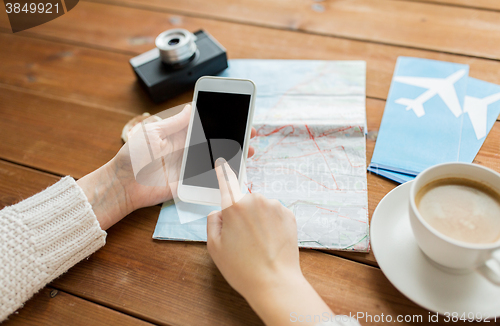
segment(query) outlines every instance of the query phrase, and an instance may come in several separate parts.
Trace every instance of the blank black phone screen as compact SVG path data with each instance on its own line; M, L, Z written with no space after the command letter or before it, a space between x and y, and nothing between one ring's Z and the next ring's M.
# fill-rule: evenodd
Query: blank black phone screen
M226 159L233 170L238 174L240 167L246 128L252 95L202 91L198 91L195 111L183 178L183 184L193 186L219 189L218 182L213 163L220 157Z

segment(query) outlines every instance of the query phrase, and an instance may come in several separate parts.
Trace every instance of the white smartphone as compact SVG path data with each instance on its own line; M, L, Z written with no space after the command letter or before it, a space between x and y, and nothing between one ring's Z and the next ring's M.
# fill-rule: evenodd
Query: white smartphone
M214 168L214 163L219 157L223 157L234 171L238 177L240 189L243 185L243 176L247 156L253 116L256 87L252 80L215 77L202 77L196 81L190 122L188 130L178 186L178 198L184 202L207 205L220 206L221 200L217 177Z

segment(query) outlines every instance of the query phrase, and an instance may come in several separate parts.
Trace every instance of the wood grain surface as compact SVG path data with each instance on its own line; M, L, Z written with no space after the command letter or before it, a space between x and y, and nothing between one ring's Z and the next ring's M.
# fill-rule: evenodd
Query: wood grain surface
M54 326L59 325L63 326L79 324L84 325L106 326L111 325L136 326L146 326L151 324L141 320L88 301L50 287L46 287L29 300L24 307L9 317L8 320L2 323L3 326L18 325L49 325Z
M132 117L147 111L153 114L192 100L192 92L187 92L160 105L154 105L139 87L128 61L132 57L154 47L154 39L162 31L176 27L191 30L205 29L226 47L230 58L350 60L365 60L367 64L367 163L371 160L397 56L410 56L470 64L470 76L500 84L500 2L493 0L329 0L325 1L281 0L210 1L192 0L95 0L80 2L72 11L49 23L12 35L6 13L0 9L0 208L13 204L42 190L64 175L80 178L110 160L122 145L120 134L125 123ZM109 230L106 246L46 287L4 324L9 325L65 325L110 324L141 325L151 323L165 325L258 325L263 324L241 296L231 289L216 268L202 243L156 241L151 238L160 208L156 206L134 212ZM306 277L337 314L363 312L373 315L422 315L425 322L429 312L413 303L393 287L378 267L372 252L368 254L301 250L301 265ZM500 121L497 121L474 161L500 172ZM397 184L368 173L369 213L370 219L378 203ZM379 324L372 321L363 325Z
M397 57L410 56L461 63L470 64L470 76L494 83L500 84L500 61L414 49L344 39L226 22L96 3L80 2L75 10L51 22L30 30L12 35L0 33L0 42L11 45L0 52L0 60L8 64L0 70L0 75L4 70L9 76L0 76L0 83L6 83L86 102L92 105L99 105L136 113L146 111L157 112L190 100L191 93L158 106L153 105L141 91L135 81L135 77L128 63L130 58L154 47L154 39L163 30L180 27L193 31L204 28L220 41L227 49L229 58L353 60L365 60L367 64L367 97L386 99L389 89ZM102 82L102 90L88 85L96 78ZM0 14L0 26L8 26L7 17ZM66 83L51 83L55 78L67 78ZM79 80L79 89L69 87L75 80ZM89 79L89 71L99 71ZM59 71L66 71L68 75L57 75ZM37 55L39 47L43 55ZM31 38L25 40L21 35Z
M0 139L8 140L0 144L0 158L54 173L64 175L70 175L79 178L109 161L122 145L120 138L121 128L130 118L126 113L111 112L101 109L36 95L25 96L23 91L5 89L0 86L0 96L4 101L4 105L11 109L1 113L4 117L0 122ZM500 122L497 121L476 158L477 162L500 172ZM378 202L397 184L369 173L368 178L369 204L369 213L370 219ZM367 120L368 130L377 132L382 118L385 100L367 99ZM334 254L371 264L375 264L374 254L342 253ZM367 142L367 165L370 161L376 141L368 137ZM82 134L89 135L81 138Z
M14 325L26 323L38 325L71 323L85 325L90 323L103 324L140 324L137 319L163 325L261 325L262 323L241 296L228 285L213 263L203 243L155 241L151 238L160 208L156 206L136 211L108 230L107 245L78 264L29 301L7 324ZM335 312L348 315L363 312L372 316L381 314L421 316L426 319L429 312L413 304L391 285L379 269L312 250L301 250L300 262L304 275ZM54 176L0 160L0 182L3 195L2 205L10 205L39 191L59 179ZM54 289L59 290L58 295L51 299L50 294ZM368 322L363 325L376 325L376 322ZM25 180L36 180L28 185ZM443 320L438 325L446 325Z
M320 34L395 45L495 59L500 59L500 30L498 26L500 12L479 10L454 6L445 6L422 2L383 0L375 0L325 1L320 3L313 1L289 0L249 0L242 2L236 2L229 0L218 0L214 1L192 0L179 1L171 0L95 0L100 2L144 8L161 10L234 22Z

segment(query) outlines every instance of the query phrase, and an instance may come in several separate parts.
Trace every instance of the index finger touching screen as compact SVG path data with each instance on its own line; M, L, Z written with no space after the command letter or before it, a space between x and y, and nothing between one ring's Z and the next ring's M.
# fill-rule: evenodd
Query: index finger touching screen
M221 193L221 208L224 209L234 204L243 197L236 175L224 158L218 158L215 163L215 168L219 184L219 188Z

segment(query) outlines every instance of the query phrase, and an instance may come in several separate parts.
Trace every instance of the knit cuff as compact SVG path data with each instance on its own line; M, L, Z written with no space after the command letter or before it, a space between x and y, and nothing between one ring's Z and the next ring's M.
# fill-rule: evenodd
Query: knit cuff
M11 207L15 211L19 214L21 221L30 231L30 242L34 245L37 255L36 259L38 263L45 267L48 275L47 283L66 271L77 263L102 247L105 243L106 232L101 229L96 217L88 200L82 189L78 186L74 179L68 176L38 194Z
M17 309L36 292L81 260L93 253L105 244L106 233L100 227L92 208L83 191L71 177L65 177L49 188L15 205L0 210L0 233L2 237L0 244L0 322Z

